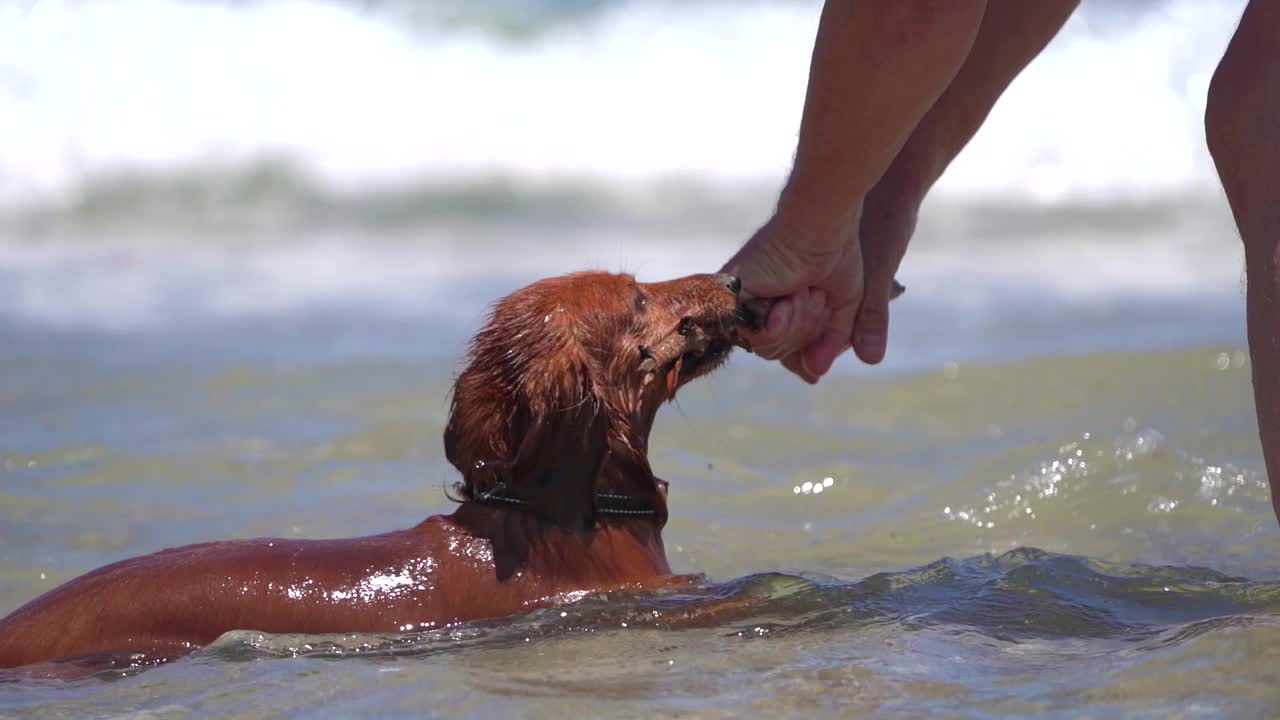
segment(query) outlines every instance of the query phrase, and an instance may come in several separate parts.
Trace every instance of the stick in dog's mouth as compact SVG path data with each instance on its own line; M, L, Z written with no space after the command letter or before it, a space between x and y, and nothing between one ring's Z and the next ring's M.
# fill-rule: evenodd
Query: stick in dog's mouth
M764 328L768 315L778 298L751 297L739 303L738 314L740 325L749 330L758 332ZM891 301L902 295L905 291L906 287L894 279L891 286L890 295ZM749 352L753 351L750 342L740 334L736 336L735 344Z

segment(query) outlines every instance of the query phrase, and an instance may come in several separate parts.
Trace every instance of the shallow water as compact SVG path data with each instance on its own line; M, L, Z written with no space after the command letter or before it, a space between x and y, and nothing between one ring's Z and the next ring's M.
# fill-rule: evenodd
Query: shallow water
M157 667L121 667L81 681L0 681L0 717L495 716L925 715L944 707L952 716L1259 716L1276 700L1280 549L1257 441L1238 283L1239 254L1219 203L1203 203L1034 213L1025 209L941 204L927 212L901 277L909 290L895 304L890 357L871 369L846 358L819 387L808 387L748 354L688 388L659 417L650 448L654 469L671 484L666 546L674 570L703 580L668 593L588 597L522 616L394 637L263 636L246 628L189 657ZM39 232L15 225L0 241L0 613L84 571L126 557L204 539L260 536L341 537L404 527L452 507L443 490L457 478L440 446L450 383L464 343L491 300L535 277L590 266L625 268L651 280L713 267L745 231L636 226L526 225L481 220L408 232L177 234L161 225L136 234L80 222Z
M194 655L160 667L109 671L89 680L0 682L0 716L348 716L639 715L919 715L945 707L952 716L1257 716L1280 698L1275 660L1280 641L1280 548L1254 433L1247 355L1239 344L1193 344L1183 349L1070 353L844 373L810 389L746 355L689 389L659 416L651 454L656 471L671 482L672 518L665 535L674 570L704 574L695 586L657 594L592 596L528 615L403 636L270 636L238 631ZM259 536L334 537L402 527L450 507L442 488L454 478L439 445L456 345L419 318L324 315L198 324L120 333L42 329L10 322L3 357L0 612L94 566L161 547L213 538Z
M269 710L276 715L382 716L423 712L447 716L586 714L613 717L645 713L706 716L842 714L850 712L913 715L935 712L941 703L961 716L1117 714L1166 717L1176 709L1188 715L1262 715L1275 699L1267 647L1279 636L1280 583L1251 582L1204 569L1116 565L1027 548L995 556L940 560L909 571L876 574L854 583L766 573L686 592L636 597L601 596L507 620L397 637L355 636L266 636L249 632L230 633L196 656L115 682L104 677L52 687L29 684L16 698L36 716L144 712L147 717L180 715L253 716ZM726 599L746 602L711 622L671 619L685 610Z
M688 388L659 416L650 451L655 470L671 483L667 550L674 571L702 577L695 585L659 594L591 596L527 615L402 636L263 636L246 628L169 665L118 668L80 681L0 681L0 716L36 717L438 716L919 715L944 709L953 716L1259 716L1276 700L1280 549L1256 436L1238 281L1239 255L1218 202L1050 211L944 204L927 211L901 277L909 290L895 304L890 357L871 369L846 358L819 387L808 387L748 354ZM535 277L590 266L625 268L651 280L713 267L745 231L671 227L515 224L482 220L417 230L175 235L161 224L136 234L94 224L0 232L0 613L84 571L125 557L206 539L260 536L341 537L404 527L452 507L443 490L457 478L440 446L450 383L464 343L491 300Z
M672 489L666 544L673 569L701 579L665 593L588 595L526 615L396 636L265 636L246 628L171 664L119 668L77 681L0 678L0 717L848 717L1261 717L1280 699L1280 537L1262 470L1245 348L1240 248L1202 143L1205 87L1242 0L1092 1L1006 95L926 206L901 273L887 362L869 369L848 358L816 389L742 353L661 413L650 458ZM462 346L491 300L536 277L594 266L629 271L647 281L712 270L762 221L790 162L818 3L636 3L615 0L203 3L136 0L113 3L24 3L0 10L0 612L94 567L168 546L234 536L341 537L404 527L452 507L443 490L456 479L440 447L449 386Z

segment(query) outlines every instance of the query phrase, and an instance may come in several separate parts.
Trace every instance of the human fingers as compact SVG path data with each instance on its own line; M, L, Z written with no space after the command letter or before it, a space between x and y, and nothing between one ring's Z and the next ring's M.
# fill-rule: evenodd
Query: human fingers
M783 366L808 384L816 384L820 378L804 367L801 358L801 353L793 353L785 357L780 361Z
M818 341L810 345L799 353L801 366L813 377L815 382L829 371L838 357L850 347L850 338L856 313L854 306L847 305L834 311L823 334Z
M852 338L852 346L858 357L867 364L876 364L882 361L886 353L889 324L889 302L902 292L902 286L896 282L895 276L905 252L915 225L915 211L876 208L869 202L860 225L861 247L864 266L865 292L856 316Z
M804 368L817 379L828 372L836 359L850 346L855 320L864 295L864 283L863 264L860 249L855 241L851 241L845 255L823 284L829 290L831 311L821 336L814 342L804 348L800 360Z
M790 296L777 300L770 311L763 328L759 331L743 331L756 354L767 359L777 359L785 357L813 342L822 332L829 318L830 311L825 290L802 287Z

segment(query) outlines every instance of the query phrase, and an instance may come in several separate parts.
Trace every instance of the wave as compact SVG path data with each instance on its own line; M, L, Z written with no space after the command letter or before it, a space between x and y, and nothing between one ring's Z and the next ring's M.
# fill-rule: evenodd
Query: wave
M888 632L905 642L913 634L930 634L958 653L974 641L1024 651L1047 644L1048 655L1063 658L1079 655L1105 657L1121 646L1140 658L1231 627L1274 626L1280 605L1280 584L1227 575L1206 568L1112 563L1024 546L999 555L987 554L957 560L946 558L906 571L879 573L855 582L777 573L758 573L722 583L699 582L660 592L566 593L548 607L513 617L469 622L397 634L274 634L242 630L232 631L178 663L194 662L201 666L294 658L379 662L492 652L534 644L547 645L586 634L615 638L658 632L673 638L700 630L715 645L756 641L780 642L787 638L852 642L862 633ZM0 673L0 683L94 675L105 681L136 675L172 661L162 656L105 654ZM541 682L559 684L549 673Z
M667 179L778 185L793 151L817 12L816 2L662 3L575 1L522 3L280 2L191 3L174 0L124 0L112 3L40 3L0 8L0 198L12 208L71 197L107 174L244 164L266 157L286 157L318 185L359 190L424 182L463 183L498 176L533 184L569 177L604 187ZM1169 0L1158 3L1110 3L1086 8L1011 88L978 136L939 185L940 193L1015 198L1036 202L1174 193L1214 186L1200 125L1207 79L1239 16L1240 0Z
M377 232L455 224L486 225L634 228L678 228L682 231L718 230L742 233L771 204L775 190L762 184L709 184L675 178L638 186L602 184L587 177L563 177L542 181L506 174L446 180L428 177L405 179L395 185L339 187L328 186L286 157L267 157L248 162L194 165L158 170L121 170L86 175L73 193L56 200L46 198L0 212L0 234L36 236L52 233L84 233L108 230L240 233L268 230L317 231L341 229Z
M1224 626L1272 622L1280 604L1280 584L1227 575L1207 568L1116 563L1022 547L997 555L990 553L958 560L947 558L904 571L879 573L855 582L777 573L760 573L721 583L701 583L655 593L570 593L551 606L515 618L454 624L441 628L401 634L279 635L246 631L230 632L196 655L231 663L272 658L403 658L516 646L586 631L612 634L713 629L723 638L775 640L785 636L846 634L886 624L904 633L932 630L951 636L969 632L1012 646L1036 640L1112 640L1131 644L1141 652L1177 645Z

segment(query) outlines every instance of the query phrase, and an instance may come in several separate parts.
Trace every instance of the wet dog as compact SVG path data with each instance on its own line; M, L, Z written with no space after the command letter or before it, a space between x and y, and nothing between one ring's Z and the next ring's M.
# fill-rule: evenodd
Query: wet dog
M0 668L58 659L140 654L160 660L181 656L235 629L280 633L400 632L512 614L554 602L572 592L656 587L673 581L660 534L667 519L666 483L654 475L647 458L649 434L658 410L684 385L720 366L740 339L740 325L757 327L768 307L740 302L737 278L707 274L642 285L627 275L588 271L539 281L500 300L471 346L466 367L456 380L444 440L447 457L460 474L455 513L428 518L415 527L367 537L331 540L260 539L206 543L170 549L104 566L47 592L0 621Z

